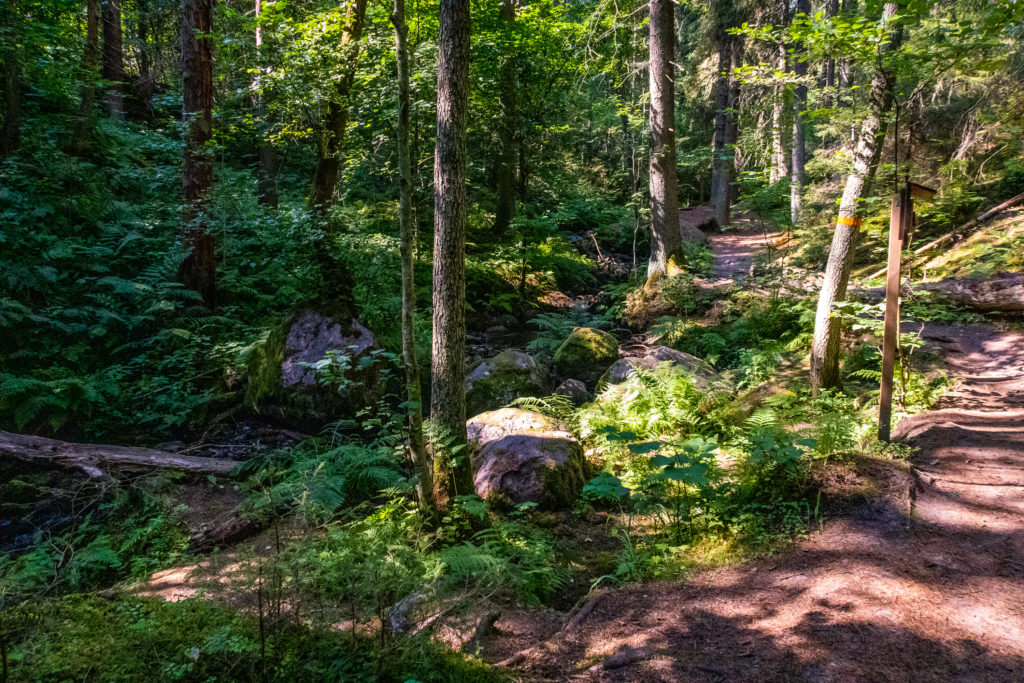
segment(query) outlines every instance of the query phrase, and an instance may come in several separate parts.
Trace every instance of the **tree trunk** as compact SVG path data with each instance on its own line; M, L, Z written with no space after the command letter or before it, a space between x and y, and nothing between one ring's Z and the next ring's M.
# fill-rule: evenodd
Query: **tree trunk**
M142 0L137 3L137 39L139 51L138 57L139 63L139 77L133 88L133 97L137 100L134 107L144 119L151 122L154 116L152 105L152 99L156 86L149 43L149 37L151 25L150 9L149 0Z
M726 131L726 148L730 157L726 166L727 179L726 188L728 197L726 202L727 224L731 219L731 206L738 200L739 186L736 182L737 169L736 158L736 148L739 139L740 101L740 79L734 72L742 66L744 46L740 37L734 35L731 39L729 88L727 124Z
M772 89L772 156L769 176L769 180L771 184L781 181L788 176L784 134L785 100L785 90L781 83L776 82ZM776 48L777 70L782 73L786 73L787 58L785 41L780 38ZM788 16L788 0L776 0L775 14L780 26L785 26Z
M82 66L82 89L80 99L78 118L76 122L72 143L75 153L80 154L85 148L92 124L95 102L96 86L99 75L98 70L100 61L99 42L99 0L87 0L86 42L83 55Z
M437 119L434 177L435 207L434 215L433 329L431 418L442 430L448 445L464 449L466 443L465 366L465 250L466 228L466 131L468 107L468 70L470 54L470 0L441 0L438 60ZM464 452L457 453L454 467L449 459L453 454L435 452L434 465L435 498L440 506L447 506L455 495L472 493L472 478L468 458Z
M214 241L209 231L208 209L209 197L213 182L213 161L207 147L212 138L212 10L212 0L184 0L182 15L183 118L185 134L183 186L185 205L184 245L188 254L179 271L179 278L186 287L199 292L205 305L211 309L216 307L216 293Z
M37 436L18 434L0 431L0 456L13 458L28 462L50 463L81 470L92 478L110 478L105 469L112 467L124 467L144 469L170 469L200 474L227 475L233 471L237 464L232 460L181 455L147 448L65 442Z
M516 106L516 64L514 26L516 10L515 0L501 0L500 9L501 18L508 34L508 43L501 58L499 80L500 93L499 98L500 116L499 131L499 156L496 172L497 197L494 230L499 235L506 231L515 215L515 203L516 187L515 170L517 158L516 140L519 128Z
M730 77L731 41L730 37L723 35L718 37L718 52L719 72L715 94L715 127L714 131L710 201L713 209L715 222L720 226L728 225L730 221L729 190L731 161L727 144L729 121Z
M0 12L0 16L3 20L3 88L4 118L3 125L0 129L0 156L5 158L13 155L19 148L22 117L22 86L20 72L17 31L20 19L17 8L13 7L10 0L5 0Z
M651 216L651 252L648 270L648 287L669 272L671 265L679 256L682 247L679 221L675 135L674 42L674 7L671 0L649 0L649 39L650 127L651 142L649 163Z
M102 71L103 80L107 81L106 104L109 116L113 119L120 120L124 118L124 110L123 87L124 83L123 46L121 14L121 0L105 0L103 7L103 48Z
M801 81L795 86L793 102L791 177L791 220L794 224L799 221L802 209L802 202L804 193L806 157L806 145L804 112L807 107L808 87ZM807 62L802 59L800 55L794 55L793 68L795 74L798 79L804 79L807 74ZM795 8L796 14L810 15L810 0L797 0Z
M836 61L834 57L830 57L826 61L824 69L824 87L826 90L826 102L831 101L831 106L835 106L836 68ZM839 12L839 0L827 0L825 7L825 13L827 18L833 18L837 16Z
M255 17L257 22L255 30L255 38L256 56L258 69L252 83L255 113L257 121L257 133L259 137L257 144L257 200L260 205L276 208L278 203L276 180L276 157L273 145L266 138L266 130L263 87L261 77L264 65L262 57L263 35L259 21L262 13L262 0L255 0Z
M884 141L885 129L882 117L892 105L893 96L889 88L891 77L885 65L886 55L899 49L903 36L902 26L892 26L892 18L897 14L897 4L890 2L884 5L882 24L888 28L888 39L878 50L879 67L872 80L869 101L868 113L863 123L853 156L853 168L847 179L817 307L811 358L811 387L814 392L840 384L839 360L841 347L841 320L833 315L835 303L844 300L853 262L856 241L860 223L860 201L869 195Z
M353 84L367 2L363 0L348 0L347 8L340 48L342 62L346 65L340 79L336 82L334 95L328 102L324 129L318 149L318 157L309 202L310 208L317 213L325 215L332 203L341 165L348 118L350 90Z
M426 510L433 511L433 478L424 443L423 428L422 394L416 348L415 323L415 306L416 302L414 270L415 234L413 219L413 190L409 139L411 98L409 52L407 42L408 29L405 19L405 0L394 0L391 18L395 33L398 89L397 128L400 210L399 215L401 247L401 286L402 308L401 315L402 355L406 378L406 393L409 435L408 444L410 458L418 478L417 491L420 506Z
M992 312L1008 312L1017 313L1024 312L1024 273L1001 273L1000 274L983 278L957 279L949 279L938 282L919 284L917 289L940 293L949 299L958 303L978 310Z

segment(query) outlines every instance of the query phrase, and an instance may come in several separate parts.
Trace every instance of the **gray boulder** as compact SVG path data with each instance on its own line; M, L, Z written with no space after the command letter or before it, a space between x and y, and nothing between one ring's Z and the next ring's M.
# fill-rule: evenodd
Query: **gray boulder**
M337 317L313 309L306 309L291 315L269 335L267 340L251 352L247 365L246 405L262 415L304 429L314 430L331 421L350 416L376 399L378 392L378 372L375 366L359 368L360 362L376 348L375 335L353 318ZM342 374L341 386L322 386L317 380L317 369L309 366L327 358L330 352L349 367Z
M477 494L490 502L502 505L513 505L526 502L534 502L548 508L569 507L576 501L591 472L582 448L565 425L558 421L538 413L512 408L506 408L478 415L467 422L467 433L473 448L471 462L474 472L474 487Z
M701 390L732 391L731 385L705 361L687 353L663 346L651 348L644 356L621 359L608 368L599 383L599 388L622 383L635 374L636 367L652 371L666 363L673 368L686 373L692 377L695 385Z
M589 401L591 396L585 385L582 381L575 379L568 379L563 382L554 390L554 394L564 396L570 399L574 405L578 406Z
M709 240L708 236L694 224L684 221L680 221L680 232L683 244L707 244Z
M540 396L546 392L547 386L545 373L528 354L514 350L506 350L493 357L481 360L471 366L465 381L466 393L467 415L472 416L488 410L497 409L522 396Z

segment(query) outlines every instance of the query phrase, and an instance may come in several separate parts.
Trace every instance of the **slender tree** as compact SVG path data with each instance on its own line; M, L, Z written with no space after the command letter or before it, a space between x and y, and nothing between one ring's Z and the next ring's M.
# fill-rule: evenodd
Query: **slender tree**
M672 0L649 0L649 67L650 99L650 159L649 163L651 206L651 254L648 269L648 287L669 272L672 261L678 257L682 247L679 221L675 132L674 48L675 41L674 22L674 8Z
M896 2L885 3L881 22L888 32L887 40L877 49L878 64L871 83L867 116L862 124L856 146L853 151L853 166L846 182L817 307L811 358L811 385L814 392L839 385L840 379L839 365L841 336L841 320L834 315L835 303L845 299L860 223L861 199L869 194L881 153L885 132L883 117L892 106L893 96L890 87L892 76L885 57L899 49L903 39L903 28L893 20L899 10Z
M340 60L343 65L341 74L334 83L334 91L328 102L323 132L318 148L317 160L309 202L310 208L319 213L325 213L332 203L341 166L344 142L348 123L349 97L354 80L367 4L367 0L347 0L346 10L340 44Z
M398 89L397 124L397 138L399 177L399 206L402 310L401 315L402 353L406 379L409 439L408 444L410 458L418 477L417 492L421 508L434 510L432 472L425 448L423 429L422 395L416 347L415 322L415 307L416 303L414 269L415 235L413 220L413 191L409 140L411 103L409 51L407 42L408 28L405 19L405 0L394 0L391 18L395 34Z
M80 153L84 149L93 118L95 104L96 86L99 74L98 69L100 61L99 38L99 0L87 0L86 39L82 63L83 83L80 97L79 112L74 131L73 144L76 153Z
M212 137L212 0L184 0L182 10L181 57L183 80L183 118L185 133L183 186L185 205L184 245L188 254L180 267L179 277L185 286L200 293L206 306L214 309L217 299L213 234L209 232L208 209L209 196L213 183L213 162L208 147Z
M468 70L470 54L470 0L441 0L438 55L437 126L434 166L434 233L432 378L431 417L456 447L466 443L465 364L465 253L467 200L466 193L466 131L468 108ZM439 505L447 505L454 494L472 492L472 478L468 459L462 458L452 468L445 454L435 453L434 466L435 497Z
M256 20L256 25L254 34L256 51L257 67L252 84L254 106L259 138L257 142L257 200L259 204L273 208L277 208L278 200L276 181L276 157L273 144L266 139L265 110L262 77L264 64L263 59L263 34L260 22L263 6L262 0L255 0L254 12Z
M122 119L124 115L124 105L123 86L125 78L124 69L123 41L121 9L121 0L104 0L103 9L103 39L102 76L107 83L106 98L106 104L109 116L114 119Z
M499 68L499 95L500 121L498 129L499 145L496 173L497 198L494 228L496 233L500 234L505 232L515 215L517 149L516 144L519 128L518 116L516 109L516 62L514 29L516 13L516 0L500 0L500 13L508 38Z
M793 70L798 81L794 90L792 120L792 144L790 197L791 201L791 220L794 224L800 220L805 183L806 151L806 140L805 111L807 107L808 87L803 81L807 74L807 62L798 54L793 55ZM796 0L795 13L810 15L810 0Z
M785 94L785 88L781 82L777 81L772 85L772 127L771 131L772 149L769 179L772 184L783 180L788 174L784 136ZM776 46L776 65L779 72L784 74L787 70L787 54L785 41L780 37ZM776 0L775 7L775 19L780 26L785 26L788 16L788 0Z

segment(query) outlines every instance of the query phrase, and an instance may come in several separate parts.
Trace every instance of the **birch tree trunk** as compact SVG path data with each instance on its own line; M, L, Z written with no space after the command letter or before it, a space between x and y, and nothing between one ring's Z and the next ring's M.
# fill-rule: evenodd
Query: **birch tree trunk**
M651 205L651 252L648 270L648 287L669 272L672 262L678 258L682 247L679 220L677 180L677 157L675 144L674 33L674 8L671 0L650 0L649 41L650 122L651 147L649 164Z
M800 80L794 90L792 121L792 144L790 197L791 201L791 220L794 224L799 221L802 209L802 203L805 187L806 145L804 112L807 108L808 87ZM793 59L793 71L798 79L804 79L807 75L807 62L801 59L799 54L794 54ZM810 15L810 0L796 0L795 14Z
M183 78L183 119L185 131L183 186L185 205L184 245L188 255L179 268L179 278L186 287L199 292L207 308L215 308L217 296L215 274L214 239L209 231L208 210L209 196L213 183L213 162L207 147L212 137L212 0L184 0L182 14L181 54Z
M468 70L470 54L470 0L441 0L438 59L437 126L434 167L434 239L432 377L431 418L443 431L449 446L464 447L466 443L465 364L465 251L467 204L466 193L466 132L468 108ZM468 457L462 452L454 466L449 460L450 453L440 453L434 449L434 486L436 503L442 507L448 506L455 495L472 493L473 485Z
M785 91L782 83L774 83L772 97L772 155L769 179L771 184L781 181L788 176L786 157L784 128L785 124ZM785 43L781 38L776 47L777 68L780 73L785 73L787 65L787 56ZM776 18L781 26L785 26L788 13L788 0L776 0Z
M407 42L408 29L405 19L405 0L394 0L391 18L395 33L398 89L397 126L397 138L399 177L399 206L402 308L401 312L402 354L405 371L409 437L408 444L410 458L417 476L417 493L421 507L429 511L434 511L432 474L424 443L423 428L422 393L416 349L415 326L415 287L414 272L415 234L413 222L413 192L409 138L410 122L410 76L409 53Z
M861 220L860 201L869 195L884 141L885 127L882 117L892 106L893 98L889 85L892 77L885 63L886 56L899 49L903 38L902 27L891 22L897 13L897 3L889 2L884 5L882 24L888 28L888 39L877 52L879 64L871 83L867 118L863 122L853 155L853 168L848 176L841 202L836 226L817 307L811 357L811 385L813 393L840 384L841 320L833 315L835 303L845 299Z

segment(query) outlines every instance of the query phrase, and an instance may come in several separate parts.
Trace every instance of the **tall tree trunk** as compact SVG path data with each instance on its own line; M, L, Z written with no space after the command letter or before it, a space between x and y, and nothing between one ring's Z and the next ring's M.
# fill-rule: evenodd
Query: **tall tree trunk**
M82 66L82 89L80 97L79 112L74 131L72 144L76 154L80 154L85 148L92 124L95 104L96 87L99 74L98 69L100 61L99 42L99 0L87 0L86 42L83 55Z
M437 118L434 177L435 208L434 212L433 329L431 417L456 447L466 444L465 363L465 250L466 228L466 131L468 108L468 71L470 55L470 0L441 0L438 57ZM446 453L435 453L434 468L435 497L439 505L448 505L454 495L472 493L472 477L468 459L463 452L452 468Z
M349 0L341 40L341 60L346 66L335 86L335 92L328 102L324 129L318 149L318 157L309 202L310 209L324 215L332 204L342 160L343 148L348 121L349 97L354 78L366 8L367 0Z
M785 121L785 90L782 84L777 82L772 87L772 155L769 179L771 184L781 181L788 176L784 131ZM787 58L785 41L780 38L776 48L777 69L781 73L787 73ZM776 0L775 14L780 26L785 26L788 18L788 0Z
M133 95L136 100L136 107L142 117L148 121L152 121L154 114L152 103L152 98L156 86L149 43L149 38L151 23L149 0L140 0L137 4L137 29L136 34L139 51L138 57L139 63L139 77L133 88Z
M212 0L184 0L182 12L181 54L183 78L183 115L185 134L183 186L185 203L184 244L188 254L179 271L179 277L185 286L200 293L206 306L212 309L216 306L215 260L213 235L209 233L208 204L213 182L213 161L207 147L212 138L212 14Z
M262 57L263 39L262 28L259 22L262 11L262 0L255 0L255 16L256 20L255 37L256 56L258 69L252 83L255 114L256 114L258 139L257 144L257 201L260 205L276 208L278 203L276 180L276 157L273 144L266 139L267 129L265 119L265 111L262 78L264 63Z
M804 113L807 107L807 99L808 87L801 81L807 76L807 62L801 59L801 55L794 55L793 64L794 73L799 80L795 88L793 102L791 177L791 222L797 223L801 215L805 181L806 151L806 137ZM810 0L797 0L795 8L796 14L810 15Z
M726 188L728 196L726 204L726 225L731 219L731 206L738 200L739 186L736 182L737 170L737 155L736 151L740 133L739 123L740 119L740 79L736 74L736 70L742 67L744 47L741 37L733 36L731 40L728 109L726 133L726 148L730 158L725 168L727 176Z
M817 307L811 358L811 387L814 392L840 384L839 360L841 347L841 320L833 315L835 303L844 300L853 262L855 247L860 225L860 201L869 195L884 141L885 127L882 118L892 105L893 97L889 86L892 78L885 64L886 56L899 49L903 38L903 28L891 22L897 11L897 3L889 2L884 5L882 24L888 28L888 39L878 50L879 65L871 83L868 110L853 155L853 168L847 179Z
M727 144L729 121L730 78L731 38L723 34L717 37L719 73L715 91L715 126L714 131L710 199L716 223L720 226L728 225L730 221L729 190L731 161Z
M397 137L399 176L399 206L402 310L401 315L402 354L405 371L409 437L408 441L409 455L418 478L417 493L421 507L429 511L434 511L432 473L425 448L423 430L422 394L416 348L415 325L415 306L416 302L414 272L415 233L413 221L413 193L409 138L411 102L409 52L407 42L408 29L405 19L405 0L394 0L391 18L395 33L398 88Z
M680 256L682 246L679 220L677 178L677 157L675 144L674 33L674 8L672 0L649 0L649 47L650 127L651 142L649 163L651 207L651 253L648 268L648 287L669 272L672 262Z
M5 0L0 12L4 24L0 27L3 44L3 92L4 114L3 124L0 128L0 156L5 158L13 155L19 148L22 118L22 87L18 49L18 29L20 25L19 9L9 0Z
M103 44L102 77L107 81L106 104L109 116L117 121L124 118L124 105L123 86L125 81L123 62L123 44L121 14L121 0L105 0L103 6Z
M499 78L499 103L501 119L499 125L499 157L496 170L497 199L494 229L497 234L504 234L515 215L515 168L517 160L516 140L519 129L516 96L516 63L514 26L516 11L516 0L500 0L500 14L508 35L508 43L501 58Z
M835 106L836 68L836 61L834 57L829 57L826 61L824 69L824 86L827 92L826 101L831 101L833 106ZM825 13L827 18L833 18L837 16L839 12L839 0L827 0L825 7Z

